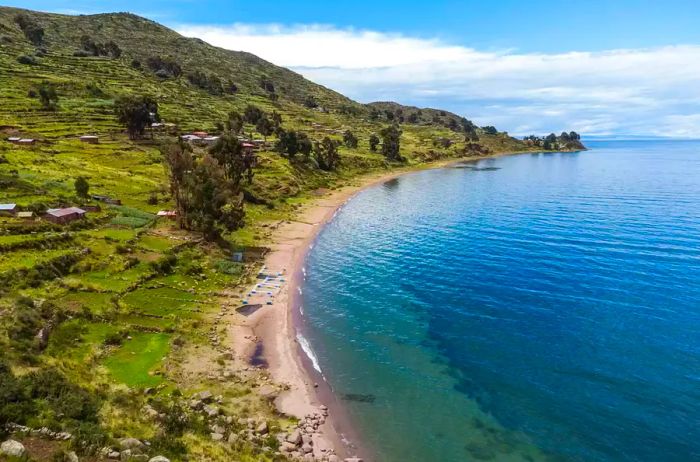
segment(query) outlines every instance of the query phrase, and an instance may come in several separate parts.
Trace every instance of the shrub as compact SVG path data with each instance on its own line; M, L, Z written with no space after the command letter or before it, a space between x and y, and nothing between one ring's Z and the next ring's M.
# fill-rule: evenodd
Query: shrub
M36 59L34 57L26 55L21 55L17 57L17 61L21 64L28 65L37 65L38 63Z

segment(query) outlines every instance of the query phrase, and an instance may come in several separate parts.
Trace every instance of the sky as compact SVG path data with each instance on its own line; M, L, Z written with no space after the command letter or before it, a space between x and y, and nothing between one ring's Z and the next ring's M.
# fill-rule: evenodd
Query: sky
M128 11L153 19L187 36L198 37L216 46L250 52L279 65L288 67L313 80L361 102L393 100L399 103L450 110L483 125L493 125L514 135L541 134L571 129L588 136L665 136L700 139L700 0L562 0L398 1L394 0L314 1L310 0L280 1L133 0L73 1L23 0L19 2L3 1L5 5L69 14Z

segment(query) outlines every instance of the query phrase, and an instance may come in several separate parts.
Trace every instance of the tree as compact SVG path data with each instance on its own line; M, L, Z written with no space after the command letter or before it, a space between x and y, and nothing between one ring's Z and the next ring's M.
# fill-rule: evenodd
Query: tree
M56 91L54 85L44 80L39 86L37 90L38 96L43 109L46 110L55 110L59 99Z
M498 133L497 129L493 126L485 126L480 128L487 134L491 135L495 135Z
M369 139L369 145L370 149L372 152L376 152L377 148L378 144L379 146L380 141L379 137L375 134L372 134Z
M281 130L279 134L278 133L279 138L277 142L275 147L277 151L281 154L286 154L288 158L292 159L299 151L299 146L297 132L293 131L287 131Z
M162 153L165 161L164 164L169 180L170 191L175 203L178 223L182 229L190 229L189 212L191 203L188 180L194 168L194 159L192 155L192 149L190 145L179 139L178 142L169 144L161 148Z
M336 170L340 163L340 157L337 149L338 145L338 142L333 140L328 137L325 137L320 143L316 142L314 146L314 156L319 166L322 170L331 171Z
M75 190L78 197L80 197L84 199L88 198L89 188L89 183L85 177L81 176L75 179L74 186Z
M115 112L120 123L126 125L130 139L136 139L143 135L146 127L159 120L158 113L158 104L151 96L145 96L125 95L118 98L115 102Z
M263 111L259 108L253 105L248 105L245 109L243 117L243 120L248 123L255 125L258 121L264 115Z
M313 145L307 134L302 132L298 132L297 137L298 151L308 160L309 156L313 149Z
M353 149L357 148L358 144L358 140L356 136L349 130L348 130L344 133L343 138L345 145L349 148Z
M269 136L273 134L275 130L273 123L264 115L260 117L256 123L256 131L262 135L265 140Z
M104 48L107 54L113 58L118 58L121 56L122 52L121 48L113 41L108 41L104 46Z
M276 131L280 129L282 125L283 121L282 117L278 112L274 111L273 111L270 116L272 122L274 127L275 132Z
M396 124L383 128L379 135L382 137L382 153L388 160L397 161L403 160L400 154L400 140L401 132Z
M249 184L252 183L253 175L253 168L256 162L256 157L252 150L244 149L239 141L235 136L229 135L223 135L219 139L209 151L212 157L223 167L225 176L227 180L231 181L234 189L238 189L244 177L246 178Z
M237 111L232 111L228 113L228 117L225 123L226 129L234 134L238 134L242 131L244 124L243 117Z

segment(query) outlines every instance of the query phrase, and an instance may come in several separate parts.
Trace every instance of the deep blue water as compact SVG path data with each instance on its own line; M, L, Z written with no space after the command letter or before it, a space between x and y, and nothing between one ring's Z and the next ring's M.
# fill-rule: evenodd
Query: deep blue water
M700 142L635 142L590 142L590 152L521 155L482 160L476 167L497 167L497 171L450 168L414 173L363 191L344 207L321 233L308 258L302 300L309 339L325 377L345 403L363 441L381 461L556 460L595 461L700 461Z

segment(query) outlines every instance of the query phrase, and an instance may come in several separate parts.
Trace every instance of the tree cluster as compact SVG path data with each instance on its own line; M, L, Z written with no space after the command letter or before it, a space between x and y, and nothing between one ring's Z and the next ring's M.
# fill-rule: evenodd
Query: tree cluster
M14 19L15 23L19 26L27 39L36 46L38 46L42 44L44 36L44 30L34 19L23 13L16 15Z
M308 158L312 150L313 146L311 141L306 133L293 131L286 131L283 129L279 129L278 134L279 138L274 148L281 154L286 156L290 159L293 159L297 153L301 153L306 158Z
M159 56L147 58L147 65L158 77L165 78L178 77L182 75L182 69L179 63L172 58L163 58Z
M580 135L574 131L569 132L562 132L558 137L556 134L552 133L544 137L540 137L533 135L528 135L522 139L531 145L541 147L546 150L567 149L582 149L583 147L580 141Z
M116 59L120 57L122 53L122 51L118 45L113 41L109 41L103 44L97 43L88 35L83 35L81 38L81 52L76 53L76 55L101 56L108 56Z
M170 189L176 204L178 222L182 228L200 231L209 238L215 238L224 230L234 230L244 225L245 212L243 205L242 181L252 182L255 156L251 151L243 148L235 136L227 134L222 136L212 148L200 160L194 157L190 146L182 141L165 146L162 150L170 182Z
M213 95L222 95L224 92L224 85L219 77L213 74L208 74L198 70L187 74L187 79L191 84L208 92Z

